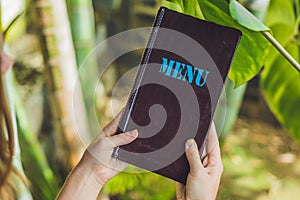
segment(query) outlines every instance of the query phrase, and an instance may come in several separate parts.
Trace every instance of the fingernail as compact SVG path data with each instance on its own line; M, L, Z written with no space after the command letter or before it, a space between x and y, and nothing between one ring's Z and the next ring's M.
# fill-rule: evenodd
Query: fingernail
M195 147L195 140L194 139L190 139L186 141L185 149L187 150Z
M208 160L208 155L207 155L202 159L202 163L204 167L207 167L208 163L209 165Z
M137 137L138 135L138 131L136 129L128 132L127 133L128 135L132 137Z

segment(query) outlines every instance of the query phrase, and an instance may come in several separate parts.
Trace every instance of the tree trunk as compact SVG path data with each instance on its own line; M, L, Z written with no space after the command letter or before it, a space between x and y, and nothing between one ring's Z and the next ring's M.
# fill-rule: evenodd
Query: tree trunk
M46 81L51 110L55 129L56 146L55 150L59 160L66 168L68 170L77 163L79 158L80 158L84 148L79 139L87 140L88 134L89 132L86 123L86 113L85 111L81 93L74 92L77 75L75 57L67 12L66 5L64 0L31 0L34 4L36 13L36 17L38 24L38 33L42 50L45 65ZM77 113L73 113L73 106L76 107ZM74 115L76 118L76 125L75 122Z

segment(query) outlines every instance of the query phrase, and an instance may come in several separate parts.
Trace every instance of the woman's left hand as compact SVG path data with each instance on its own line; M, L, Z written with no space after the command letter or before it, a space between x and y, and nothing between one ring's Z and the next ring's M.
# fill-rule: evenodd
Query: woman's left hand
M97 177L100 184L104 184L118 173L124 169L128 164L119 160L115 158L111 157L115 147L125 145L130 143L136 139L138 135L137 129L135 130L115 135L118 127L116 122L120 121L118 116L116 119L111 122L103 129L102 133L97 136L94 141L87 149L85 153L88 158L94 162L94 167L97 172Z
M96 199L100 190L105 183L116 175L126 167L128 163L125 163L112 157L111 156L115 147L127 144L133 141L137 138L138 134L137 130L130 131L125 133L115 134L118 128L117 124L118 120L119 122L120 114L116 119L109 123L103 130L95 139L85 152L80 162L74 169L69 176L62 189L57 199Z

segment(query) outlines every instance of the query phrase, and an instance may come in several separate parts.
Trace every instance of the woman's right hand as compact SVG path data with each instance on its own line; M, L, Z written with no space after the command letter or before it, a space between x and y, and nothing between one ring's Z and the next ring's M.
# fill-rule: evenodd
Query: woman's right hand
M193 139L189 139L186 143L185 147L186 151L186 156L188 160L190 167L190 172L188 175L186 185L178 183L176 189L176 196L178 200L212 200L216 198L217 193L223 169L219 144L217 135L216 130L214 124L212 124L208 137L206 148L208 153L202 163L201 161L197 145Z

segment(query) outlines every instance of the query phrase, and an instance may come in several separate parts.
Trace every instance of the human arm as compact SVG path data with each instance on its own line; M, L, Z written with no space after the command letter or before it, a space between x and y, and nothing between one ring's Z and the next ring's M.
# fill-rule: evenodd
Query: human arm
M223 169L219 144L217 134L213 123L210 129L206 146L206 149L208 153L202 163L201 161L197 145L193 139L188 140L185 146L186 152L186 156L188 160L190 167L190 173L188 174L186 186L177 182L176 191L176 196L178 200L200 200L212 200L216 198L217 193Z
M103 129L103 130L95 139L92 144L88 147L79 163L73 170L68 177L66 181L59 194L57 199L61 200L66 199L96 199L103 185L109 180L125 168L127 164L121 161L111 157L114 147L127 144L131 142L136 139L138 134L136 130L116 135L114 135L118 129L117 124L114 120ZM117 122L119 117L118 116L116 120Z

